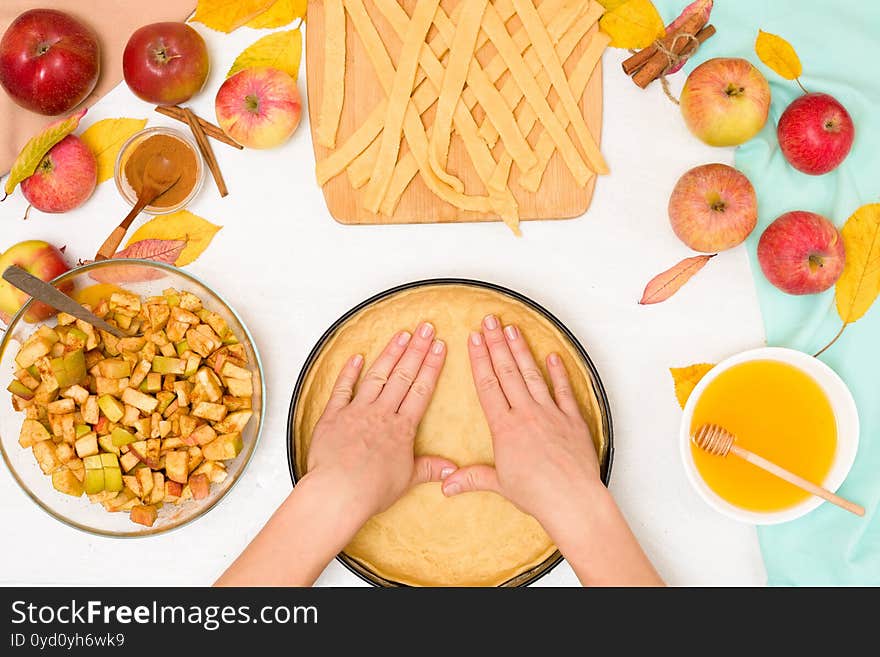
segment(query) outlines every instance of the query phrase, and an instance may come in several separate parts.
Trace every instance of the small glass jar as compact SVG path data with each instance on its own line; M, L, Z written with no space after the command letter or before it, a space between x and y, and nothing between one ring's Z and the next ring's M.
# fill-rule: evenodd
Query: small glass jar
M192 189L188 195L178 203L168 206L146 206L143 211L148 214L155 215L168 214L182 209L190 203L200 191L203 185L205 165L201 154L194 141L183 133L177 130L165 127L153 127L138 132L133 135L122 145L116 160L114 172L115 183L119 192L132 208L137 201L137 194L125 175L125 165L137 147L147 139L156 135L165 135L182 141L194 153L196 164L196 170L195 181Z

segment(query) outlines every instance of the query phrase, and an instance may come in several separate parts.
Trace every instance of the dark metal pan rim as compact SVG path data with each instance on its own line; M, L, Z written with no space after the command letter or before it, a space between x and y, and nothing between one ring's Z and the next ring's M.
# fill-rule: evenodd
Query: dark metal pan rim
M599 405L603 431L606 437L605 457L600 466L602 482L607 486L609 482L614 453L612 420L609 401L597 369L583 346L573 333L554 315L540 304L520 293L500 285L475 279L443 277L415 281L392 287L369 298L353 307L333 323L319 339L309 354L297 379L289 408L287 438L287 453L289 470L293 486L297 484L296 461L293 431L296 407L307 374L327 342L350 318L364 309L399 293L417 288L441 285L462 285L487 289L515 299L548 319L572 344L587 367ZM541 563L529 570L514 577L500 585L504 587L525 586L530 585L551 571L562 561L563 557L557 550ZM407 585L384 578L371 571L364 565L344 553L340 553L336 559L350 571L373 586L380 587L398 587Z

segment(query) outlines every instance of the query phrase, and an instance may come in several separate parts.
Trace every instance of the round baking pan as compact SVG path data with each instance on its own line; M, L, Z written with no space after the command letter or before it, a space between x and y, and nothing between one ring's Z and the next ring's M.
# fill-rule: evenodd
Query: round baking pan
M598 372L584 347L569 329L549 311L528 297L500 285L472 279L438 278L417 281L393 287L362 302L341 316L321 337L308 356L296 382L289 410L287 440L287 451L290 474L294 487L297 482L295 445L293 431L296 408L307 374L327 342L353 315L374 304L401 292L421 287L443 285L469 286L487 289L512 298L544 316L570 341L580 356L589 373L592 386L599 404L602 430L606 438L606 450L600 466L601 479L606 486L609 482L614 450L612 421L609 401ZM552 570L563 558L558 550L537 566L512 578L501 585L506 587L530 585ZM346 568L372 585L379 587L396 587L405 585L380 576L342 552L336 557Z

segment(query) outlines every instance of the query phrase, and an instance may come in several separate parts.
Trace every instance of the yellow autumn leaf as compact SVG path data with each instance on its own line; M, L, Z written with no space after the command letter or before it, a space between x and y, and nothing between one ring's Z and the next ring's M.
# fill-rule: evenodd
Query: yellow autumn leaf
M662 19L653 4L650 0L627 0L605 13L600 20L600 29L611 37L611 47L630 49L641 49L649 46L657 39L665 36L665 27Z
M143 129L147 122L147 119L117 118L112 118L99 121L88 128L80 137L95 155L98 167L98 176L97 180L99 184L113 177L116 159L123 143L134 134Z
M846 263L841 276L836 285L836 305L840 316L845 324L853 323L866 314L880 293L880 204L869 204L858 209L847 221L841 230L846 254Z
M11 194L19 183L32 175L48 151L77 128L81 119L87 111L85 108L72 115L49 124L46 128L28 141L18 155L11 168L5 184L5 194Z
M244 26L255 29L271 29L281 27L287 25L297 19L304 19L307 11L307 0L276 0L269 9L252 20Z
M782 77L789 80L794 80L800 77L802 73L802 65L796 52L789 42L777 35L759 30L758 36L755 43L755 51L762 62Z
M228 33L244 25L264 12L271 7L275 0L198 0L196 10L192 20L201 23L210 28L221 32Z
M298 29L276 32L263 37L246 49L238 56L227 74L227 78L232 76L244 69L259 67L269 67L282 70L297 80L302 54L302 32Z
M625 3L629 0L597 0L599 4L603 6L607 11L611 11L615 9Z
M674 381L676 397L681 408L684 408L689 397L698 383L715 365L703 363L680 368L670 368L670 372Z
M178 240L186 242L186 246L174 264L179 267L187 265L196 260L205 250L221 227L185 210L169 214L157 216L140 227L128 240L127 246L148 239L171 240Z

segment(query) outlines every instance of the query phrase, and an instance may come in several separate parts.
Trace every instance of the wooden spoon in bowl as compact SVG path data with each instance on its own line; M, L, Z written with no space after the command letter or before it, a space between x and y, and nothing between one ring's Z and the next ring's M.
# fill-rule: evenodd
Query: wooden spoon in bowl
M826 500L858 516L864 516L865 512L864 508L835 494L828 490L809 481L750 451L735 445L735 436L730 432L722 427L712 424L707 424L700 427L691 437L692 442L700 448L710 454L723 457L732 454L814 495Z
M177 162L173 162L157 152L147 163L144 170L143 183L137 201L131 211L105 241L97 252L95 260L105 260L110 258L116 253L130 226L134 219L141 211L169 189L180 179L182 173Z

